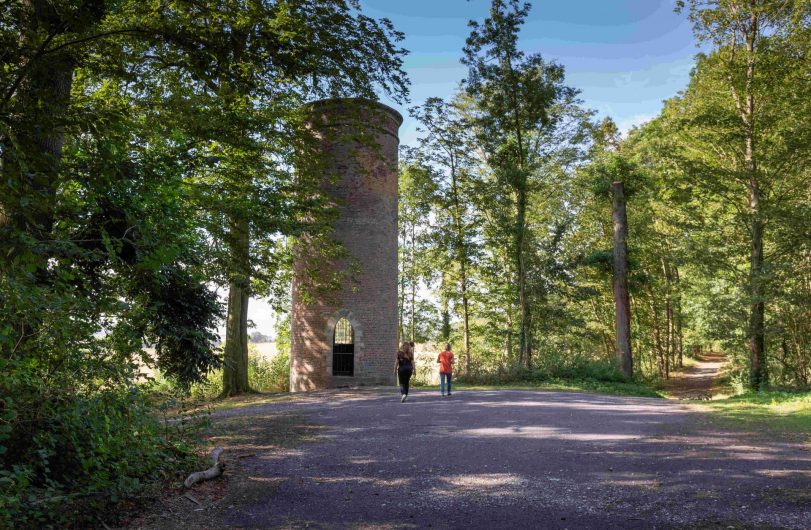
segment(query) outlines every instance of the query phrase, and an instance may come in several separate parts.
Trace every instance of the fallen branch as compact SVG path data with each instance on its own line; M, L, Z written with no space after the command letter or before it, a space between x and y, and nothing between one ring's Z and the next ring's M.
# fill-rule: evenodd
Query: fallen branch
M222 474L225 465L219 461L221 455L224 450L222 447L217 447L211 452L210 459L213 465L209 469L192 473L184 482L185 488L190 488L195 484L199 482L212 479Z

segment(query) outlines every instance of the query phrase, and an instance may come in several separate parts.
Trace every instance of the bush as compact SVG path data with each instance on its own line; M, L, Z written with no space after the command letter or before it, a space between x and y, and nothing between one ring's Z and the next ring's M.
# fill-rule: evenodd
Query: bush
M289 391L289 379L290 361L288 352L279 352L270 361L257 354L249 355L249 368L248 372L249 380L249 384L252 389L263 392L285 392Z
M479 373L460 378L464 383L492 385L515 383L539 383L560 380L587 380L603 382L624 382L624 378L617 370L613 361L609 359L595 359L588 356L575 354L567 357L561 356L553 358L547 357L540 361L531 370L524 367L510 367L505 370Z
M0 381L0 527L30 527L97 524L97 514L122 499L133 496L158 479L166 479L185 472L196 464L194 436L188 422L162 423L138 386L112 383L92 390L69 380L48 380L38 369L36 363L0 361L3 377Z
M289 352L281 351L269 359L259 353L252 343L249 347L248 377L250 389L260 392L289 392ZM197 400L208 401L218 398L222 393L222 370L212 370L204 380L191 386L190 391L191 397ZM161 382L163 388L176 389L172 384L160 377L156 379Z

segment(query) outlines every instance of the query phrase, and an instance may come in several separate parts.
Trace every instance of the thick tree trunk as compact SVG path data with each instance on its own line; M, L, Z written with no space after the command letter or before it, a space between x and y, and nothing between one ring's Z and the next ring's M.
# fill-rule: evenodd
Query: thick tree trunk
M505 359L506 363L512 363L514 355L513 354L513 327L514 323L512 319L512 313L513 307L508 307L507 316L506 328L505 353Z
M615 310L616 352L618 369L627 380L633 378L633 361L631 347L631 330L630 326L631 318L628 288L628 267L627 246L628 230L624 186L622 182L614 182L611 187L612 191L612 211L614 238L614 259L613 286Z
M248 347L247 320L249 297L250 270L249 263L249 227L247 221L237 220L232 220L230 224L229 244L235 268L237 272L229 284L228 312L226 326L226 337L224 351L223 390L223 396L233 396L250 391L248 380Z
M750 374L749 381L750 388L754 390L761 390L768 384L768 377L765 350L765 335L764 331L765 309L764 293L762 276L763 272L763 225L757 217L752 222L752 244L750 264L750 317L748 333L749 337Z
M463 272L463 291L462 295L463 307L463 344L466 363L465 374L470 376L471 370L470 332L469 329L469 303L466 290L466 281L464 271Z
M51 239L58 175L64 141L64 125L68 108L73 76L73 61L69 56L56 55L52 57L34 59L28 75L20 85L12 105L16 138L13 147L5 137L3 150L2 175L6 181L17 183L11 187L19 191L16 202L13 196L8 203L0 206L3 211L0 221L28 234L35 240L46 241ZM23 199L27 205L21 205Z
M768 383L768 376L765 347L765 305L764 260L763 246L764 242L764 224L761 205L761 191L755 147L755 132L756 110L754 91L752 85L755 79L756 57L756 48L760 32L759 13L752 8L748 27L743 25L747 52L747 64L743 102L736 97L744 132L744 168L748 176L749 211L751 218L750 232L751 237L749 287L750 301L750 316L748 328L749 362L750 366L749 387L754 390L762 390Z
M7 121L5 130L0 135L2 158L0 162L0 179L4 183L0 193L0 274L20 256L37 284L48 285L52 280L48 265L50 260L58 251L52 242L57 189L75 61L68 53L54 53L47 56L32 56L27 58L27 62L19 65L16 82L4 89L0 111ZM33 50L41 47L45 32L54 35L65 31L65 26L51 5L41 0L23 0L19 5L23 31L18 40L20 47ZM33 312L22 317L19 327L19 336L13 350L22 356L30 339L35 336L41 323ZM14 130L13 140L6 134Z
M765 349L765 331L764 327L765 315L764 256L763 250L764 238L764 225L761 214L761 194L760 185L757 175L757 167L754 156L754 134L751 128L753 118L751 114L747 121L747 135L744 155L746 168L750 176L749 185L749 202L751 223L750 273L749 277L750 315L748 330L749 356L750 371L749 378L749 387L753 390L762 390L768 383L768 376ZM751 98L748 103L752 114L754 110Z

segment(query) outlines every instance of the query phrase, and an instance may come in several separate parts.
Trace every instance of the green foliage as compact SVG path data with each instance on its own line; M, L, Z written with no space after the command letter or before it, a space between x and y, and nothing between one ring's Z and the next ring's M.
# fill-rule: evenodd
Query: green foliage
M530 10L530 5L516 0L492 0L489 16L481 23L470 21L471 33L467 40L462 61L470 69L462 85L469 102L464 114L465 124L471 128L475 147L481 154L485 175L482 190L484 216L493 226L483 236L494 235L489 244L501 247L492 267L506 284L505 292L510 298L502 302L501 313L509 316L504 327L512 328L511 320L515 321L517 361L531 367L536 328L545 318L535 307L545 305L556 271L543 267L553 265L536 248L559 239L549 227L566 226L565 207L556 181L583 155L584 131L589 113L579 108L578 91L564 83L564 67L537 54L528 55L518 47L518 33Z
M388 20L370 18L351 0L291 0L260 2L232 0L217 3L35 0L0 5L0 235L0 357L4 363L0 384L2 515L26 509L30 517L63 517L53 523L88 525L94 510L56 514L41 492L86 502L129 495L179 461L172 451L174 437L154 429L148 405L134 388L140 366L158 367L182 391L202 384L221 363L215 335L223 311L214 286L231 285L282 300L289 279L290 247L284 239L308 231L325 238L321 213L327 210L314 178L301 170L294 179L292 166L319 165L303 102L313 98L343 96L374 98L379 90L401 102L408 93L399 34ZM254 362L251 371L259 387L282 388L285 362L282 355L276 363Z
M811 392L791 392L774 390L765 392L749 392L723 399L709 401L705 404L723 418L730 421L734 424L741 424L748 428L781 432L792 432L807 436L811 431Z
M404 205L419 205L412 214L416 237L401 241L402 263L423 265L401 270L401 282L431 291L432 311L416 311L406 328L435 331L424 339L449 338L458 348L465 333L464 312L469 311L470 368L462 364L469 377L497 377L530 363L555 377L585 377L565 367L610 365L614 356L614 312L612 290L612 225L610 183L622 180L627 192L633 363L641 380L667 379L691 353L717 347L729 354L731 382L764 381L767 373L774 384L806 389L811 381L811 330L807 317L811 301L811 224L811 151L811 85L807 73L811 28L807 2L736 2L684 1L697 36L711 48L698 56L688 88L666 103L661 115L622 138L610 117L593 124L589 112L579 107L575 90L565 85L561 66L520 49L519 32L530 6L515 0L495 0L485 21L472 23L463 58L470 71L459 95L449 104L433 97L412 111L425 133L418 148L409 151L401 191ZM463 216L455 215L450 184L457 171ZM461 262L466 265L468 307L462 307ZM406 307L421 307L400 290ZM757 318L762 308L765 316L762 326ZM752 254L762 244L762 257Z
M256 392L289 392L289 375L290 365L289 350L280 350L270 359L258 352L255 345L251 344L249 348L248 367L248 377L249 387ZM206 379L192 385L187 390L174 384L170 381L162 380L162 386L166 391L179 392L188 392L191 398L198 401L208 401L215 400L222 396L222 378L221 369L215 369L210 372Z
M139 494L154 481L175 479L196 464L196 429L203 424L193 419L161 423L156 416L153 405L138 387L117 383L94 389L65 377L45 379L36 363L21 361L1 362L4 376L0 381L0 473L0 527L37 527L74 524L91 525L96 523L95 514L122 500ZM109 366L95 374L98 379L104 374L117 379L116 367Z
M258 355L249 356L249 383L253 389L263 392L289 392L290 366L289 352L280 352L269 361Z
M483 390L535 390L556 391L589 392L612 395L649 397L662 398L661 394L646 384L634 382L614 381L605 381L593 378L577 379L561 379L549 377L544 373L537 376L529 375L513 378L499 378L493 377L477 382L469 383L462 381L454 384L456 389Z

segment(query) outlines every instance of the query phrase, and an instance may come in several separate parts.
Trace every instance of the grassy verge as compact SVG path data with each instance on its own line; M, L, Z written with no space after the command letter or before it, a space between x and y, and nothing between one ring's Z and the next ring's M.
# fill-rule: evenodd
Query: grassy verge
M790 433L811 434L811 392L794 392L768 391L757 393L747 393L723 399L714 400L703 403L723 419L752 428Z
M209 401L203 401L204 405L212 412L235 409L244 407L264 405L281 402L290 401L296 399L296 395L288 392L280 392L270 393L256 392L229 398L216 399Z
M305 417L292 413L266 412L248 412L239 415L222 418L215 418L206 433L207 447L222 446L226 448L222 458L226 464L226 472L217 479L200 483L189 492L179 487L166 489L161 496L148 506L130 512L125 519L124 527L148 530L162 530L166 528L224 528L234 524L226 519L233 511L234 506L248 506L261 503L269 503L278 490L287 479L256 468L263 466L273 467L273 461L284 458L292 450L303 451L306 443L324 439L325 428L311 422Z
M505 383L495 385L485 384L471 384L463 382L453 383L455 389L462 390L536 390L584 392L626 396L655 397L664 397L658 391L642 383L633 382L629 383L587 379L577 380L551 379L546 381ZM420 385L421 388L433 388L438 385Z

